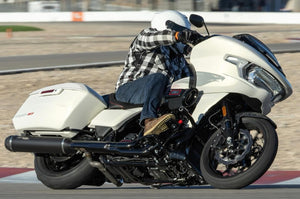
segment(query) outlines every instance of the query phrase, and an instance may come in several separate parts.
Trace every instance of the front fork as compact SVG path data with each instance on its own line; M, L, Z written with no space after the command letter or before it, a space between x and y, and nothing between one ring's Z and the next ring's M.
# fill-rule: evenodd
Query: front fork
M231 114L230 107L227 101L224 101L222 104L222 112L223 120L221 129L224 136L227 144L229 145L227 146L232 146L234 145L233 141L234 131L235 128L234 127L233 118Z

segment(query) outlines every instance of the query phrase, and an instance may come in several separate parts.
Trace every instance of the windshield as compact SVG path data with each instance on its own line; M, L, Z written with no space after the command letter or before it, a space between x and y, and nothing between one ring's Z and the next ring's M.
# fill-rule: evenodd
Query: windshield
M265 44L255 37L249 34L241 34L233 36L233 38L237 39L246 43L254 48L266 57L271 64L273 64L285 77L285 75L283 72L281 67L276 58L272 52Z

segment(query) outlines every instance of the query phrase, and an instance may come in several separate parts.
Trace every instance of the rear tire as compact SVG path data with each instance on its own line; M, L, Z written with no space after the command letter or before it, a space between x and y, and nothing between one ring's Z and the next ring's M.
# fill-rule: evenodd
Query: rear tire
M204 147L200 161L200 166L202 174L205 180L215 188L226 189L236 189L245 187L254 182L264 174L268 170L276 156L278 145L278 138L275 130L268 120L257 118L242 118L242 124L239 128L244 130L242 131L257 132L257 137L254 137L250 132L253 142L250 150L243 160L240 160L236 163L229 164L224 166L224 162L220 161L217 157L223 158L224 152L221 156L216 152L219 146L213 149L212 145L216 144L217 134L221 134L219 130L212 135ZM259 146L258 142L263 144ZM224 160L228 160L225 157Z
M62 157L47 155L36 155L35 158L34 164L37 177L43 184L50 188L55 189L74 189L82 185L95 185L100 186L105 183L105 178L103 174L97 169L93 167L92 168L86 158L81 155L76 154L70 157Z

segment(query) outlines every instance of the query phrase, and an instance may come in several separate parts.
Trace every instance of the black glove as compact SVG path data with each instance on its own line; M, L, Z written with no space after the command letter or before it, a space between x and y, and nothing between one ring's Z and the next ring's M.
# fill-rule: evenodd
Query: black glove
M181 42L187 44L185 43L190 43L194 45L195 45L199 43L205 39L206 38L201 35L196 31L186 29L180 32L176 32L175 37L177 41Z

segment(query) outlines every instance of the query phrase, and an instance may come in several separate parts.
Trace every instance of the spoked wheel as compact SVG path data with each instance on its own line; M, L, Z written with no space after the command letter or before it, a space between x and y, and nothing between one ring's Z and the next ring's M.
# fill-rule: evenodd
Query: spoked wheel
M50 188L55 189L73 189L78 187L82 185L94 185L101 186L105 181L105 177L97 168L91 167L89 163L82 153L78 153L68 156L48 155L35 155L35 170L37 177L42 183Z
M219 130L214 133L205 145L202 154L200 161L200 166L202 174L205 180L215 188L228 189L235 189L244 187L252 183L262 176L268 169L271 165L276 156L278 145L278 140L276 132L273 126L267 120L258 118L242 118L242 123L239 130L238 135L235 136L233 144L229 145Z

